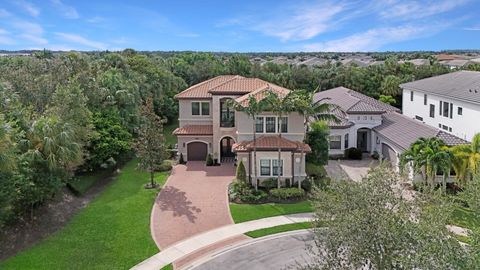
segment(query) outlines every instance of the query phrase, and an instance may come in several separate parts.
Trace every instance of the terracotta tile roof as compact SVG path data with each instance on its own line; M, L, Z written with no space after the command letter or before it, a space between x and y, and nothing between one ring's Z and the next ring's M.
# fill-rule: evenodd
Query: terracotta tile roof
M242 94L249 93L263 87L267 84L265 81L255 78L244 78L240 76L236 76L235 78L217 86L209 90L209 93L215 94L234 93Z
M213 135L213 129L212 125L185 125L187 126L180 127L176 129L171 133L178 136L185 135Z
M282 151L289 151L300 152L303 146L304 152L311 152L311 149L309 145L301 142L296 141L292 141L282 137L282 138L276 135L269 136L261 136L257 138L256 143L256 147L258 151L265 150L277 150L279 143ZM251 141L244 141L236 143L231 147L234 152L248 152L253 150L253 140Z
M290 90L287 89L274 84L268 83L265 86L250 93L242 96L235 100L243 106L249 105L248 104L248 98L252 95L254 96L257 101L259 101L263 99L267 96L269 92L273 92L275 93L281 98L285 97L289 92Z
M212 94L217 94L244 95L245 100L249 97L244 94L255 93L256 98L260 99L264 97L266 92L262 92L268 89L276 92L280 95L286 95L289 90L257 78L247 78L237 75L222 75L192 86L176 95L175 98L180 99L208 99L212 97Z
M211 93L210 95L209 90L220 85L233 79L237 76L233 75L224 75L222 76L218 76L214 78L205 81L192 86L183 91L176 95L175 94L175 98L179 99L186 98L211 98ZM244 77L238 76L239 77L243 78Z
M334 121L328 121L328 124L331 129L339 129L348 128L354 125L354 123L348 120L347 114L345 112L338 108L336 108L332 110L332 114L334 114L337 118L339 120L338 122Z

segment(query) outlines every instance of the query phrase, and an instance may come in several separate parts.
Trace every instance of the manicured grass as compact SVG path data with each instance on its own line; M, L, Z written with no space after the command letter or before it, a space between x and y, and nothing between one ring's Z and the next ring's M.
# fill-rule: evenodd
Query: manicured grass
M476 217L475 216L473 212L467 208L461 207L457 207L453 212L452 218L451 220L452 224L458 226L469 229L474 229L480 227L480 220Z
M77 176L68 183L69 186L76 194L81 195L85 194L98 180L108 177L112 174L112 170L101 170L97 171Z
M171 264L169 264L160 269L161 270L173 270L173 265Z
M150 230L150 212L158 190L146 190L142 187L148 180L148 174L137 170L137 162L133 160L125 165L120 174L101 194L84 209L79 212L65 228L33 247L1 263L0 269L128 269L133 266L158 252L157 248L151 237ZM155 181L163 185L169 173L158 173Z
M173 145L177 143L177 138L172 133L178 126L178 119L174 119L170 124L164 126L164 135L166 140L166 144L169 145Z
M312 226L311 222L300 222L302 223L298 223L286 224L257 230L244 233L248 236L253 238L257 238L265 236L279 233L283 232L299 230L312 228Z
M252 220L281 215L284 215L298 213L313 212L313 207L309 201L301 201L303 202L284 204L277 203L257 204L240 204L230 203L230 211L233 219L235 223L239 223Z

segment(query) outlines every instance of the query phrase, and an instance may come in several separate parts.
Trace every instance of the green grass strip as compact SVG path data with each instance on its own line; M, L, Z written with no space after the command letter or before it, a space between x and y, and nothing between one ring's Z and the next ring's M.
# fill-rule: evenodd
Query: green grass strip
M299 230L307 229L311 229L312 227L312 223L310 222L302 222L300 223L294 223L281 225L268 228L261 229L252 231L245 233L248 236L253 238L257 238L265 236L279 233L283 232Z
M301 201L303 202L291 203L282 203L250 204L240 204L230 203L230 211L233 219L235 223L239 223L269 217L292 214L301 213L313 212L314 211L313 207L309 201Z

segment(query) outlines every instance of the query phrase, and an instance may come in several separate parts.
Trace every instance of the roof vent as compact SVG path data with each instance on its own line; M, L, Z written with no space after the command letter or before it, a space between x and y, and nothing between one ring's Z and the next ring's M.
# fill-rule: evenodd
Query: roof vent
M469 92L472 93L472 89L469 89Z

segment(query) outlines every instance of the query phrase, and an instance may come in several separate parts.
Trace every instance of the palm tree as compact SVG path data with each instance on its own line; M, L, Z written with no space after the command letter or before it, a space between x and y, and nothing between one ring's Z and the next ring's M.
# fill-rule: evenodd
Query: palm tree
M434 184L436 173L440 170L445 173L447 167L450 168L451 164L452 156L441 139L434 137L429 138L420 138L416 141L402 154L400 159L401 167L404 167L407 163L411 164L414 173L421 173L423 180L427 183Z
M82 159L82 150L80 145L77 141L73 127L67 123L60 122L56 119L43 117L33 123L30 129L27 133L26 139L22 140L23 145L27 146L28 149L25 155L33 161L45 161L50 170L54 170L58 168L62 168L68 171L72 171L75 167L81 163Z
M394 75L387 75L383 80L381 84L380 89L384 95L396 96L400 94L401 92L400 84L401 82L400 78Z
M281 164L281 150L282 128L282 118L290 112L294 111L293 96L294 91L290 91L283 97L281 97L276 93L272 91L269 91L264 101L268 104L268 110L272 112L277 116L278 122L277 128L278 130L278 138L279 136L278 145L278 149L277 172L277 187L280 188L280 175L281 177L280 168L280 164L283 171L283 164Z
M326 98L315 101L313 96L318 92L318 88L314 91L298 90L294 91L292 97L295 111L296 111L303 116L304 129L303 130L303 137L305 141L308 125L313 121L333 121L337 123L338 119L332 112L336 106L327 102L330 99ZM301 157L306 164L304 146L301 149ZM301 182L299 179L298 184L298 188L301 188ZM292 182L294 182L294 176L292 173Z
M239 103L232 99L229 100L226 105L228 106L232 106L235 110L240 111L245 113L252 119L253 135L253 143L254 165L254 186L256 190L258 190L257 179L258 175L257 170L257 160L256 137L256 124L257 116L264 111L265 105L265 101L258 101L252 94L248 98L246 105ZM249 177L251 179L250 174Z
M467 180L467 179L471 179L474 175L478 173L480 168L480 133L474 134L474 136L470 145L460 145L452 147L451 150L454 156L453 163L453 167L455 171L457 179L463 182Z

